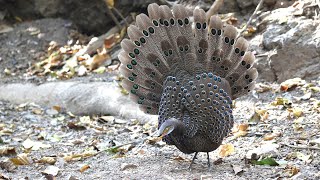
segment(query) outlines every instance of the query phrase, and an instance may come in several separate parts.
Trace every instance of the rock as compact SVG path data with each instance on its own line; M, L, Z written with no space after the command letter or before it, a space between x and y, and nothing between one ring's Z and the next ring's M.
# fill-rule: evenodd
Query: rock
M264 157L271 154L271 156L275 156L278 152L277 148L280 146L277 144L273 144L269 142L268 142L265 144L260 146L260 147L250 150L246 153L246 159L252 160L256 160L260 158L262 156Z
M63 111L70 112L76 115L85 115L108 114L115 116L120 116L124 118L137 118L142 124L151 121L157 121L157 116L153 115L148 115L141 111L135 103L129 99L129 96L122 94L121 90L117 84L112 82L94 82L86 83L74 81L72 82L53 82L40 85L29 83L20 84L16 83L10 84L0 84L0 100L6 100L16 104L30 103L33 102L42 106L48 107L59 106ZM117 120L116 123L127 123L127 121ZM47 112L53 114L51 110Z
M202 180L213 180L214 179L212 175L201 175L200 178Z
M298 77L309 80L320 76L320 53L319 49L320 41L320 23L312 19L306 19L302 17L296 17L292 15L294 10L291 6L288 8L278 9L274 11L269 15L264 18L264 21L268 21L268 24L264 33L263 32L262 44L264 48L270 51L275 51L268 58L268 56L257 58L257 68L260 73L259 77L269 80L273 79L280 82L296 77Z
M116 124L126 124L128 121L120 119L115 119L114 122Z
M225 0L223 6L219 9L219 13L225 14L226 13L235 12L239 11L239 8L237 2L233 0Z
M46 114L53 116L59 114L59 112L57 110L53 109L48 109L44 112L46 112Z
M253 5L253 0L237 0L238 6L241 8L239 9L244 9Z
M89 34L94 34L99 35L104 33L110 28L114 27L114 22L108 13L108 8L105 1L99 0L93 0L89 1L85 0L66 0L68 1L60 0L27 0L29 1L21 0L14 0L9 3L5 1L0 1L0 11L3 7L10 16L15 17L21 17L25 19L49 18L54 18L58 17L70 20L78 27L80 31ZM160 0L137 0L133 1L129 0L122 0L120 1L114 1L114 5L123 16L125 17L129 15L129 13L140 8L146 7L148 4L156 2L156 3L160 3ZM116 13L114 13L118 17Z
M122 166L119 168L123 171L130 168L137 168L137 165L133 164L124 163L120 165Z

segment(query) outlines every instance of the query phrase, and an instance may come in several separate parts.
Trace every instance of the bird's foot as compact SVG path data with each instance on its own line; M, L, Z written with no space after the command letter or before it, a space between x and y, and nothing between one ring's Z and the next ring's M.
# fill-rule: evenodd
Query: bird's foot
M211 169L210 159L209 156L209 152L207 152L207 159L208 171L212 170Z
M194 159L195 160L198 153L199 152L195 152L195 154L189 167L189 171L193 170L192 169L192 164L194 163Z

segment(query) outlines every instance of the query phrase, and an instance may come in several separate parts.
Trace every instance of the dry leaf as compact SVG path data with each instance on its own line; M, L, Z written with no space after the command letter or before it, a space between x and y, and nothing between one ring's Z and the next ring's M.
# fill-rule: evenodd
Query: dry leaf
M64 160L68 162L71 161L76 161L90 157L91 157L97 154L97 152L95 151L85 151L85 152L77 154L67 155L63 157Z
M302 86L302 85L306 84L306 81L301 79L302 78L292 78L294 79L289 79L285 81L280 84L280 90L283 91L289 91L298 86Z
M16 153L15 147L1 147L0 150L0 156L11 155L15 155Z
M86 170L90 168L90 166L86 164L82 166L81 166L79 171L82 173Z
M43 144L42 142L34 141L33 141L28 138L28 139L25 140L22 144L22 146L26 149L37 150L42 149L49 148L52 146L48 144Z
M56 160L54 157L42 157L41 159L36 162L41 163L53 165L55 164Z
M272 140L276 137L278 137L282 134L278 132L279 133L274 133L276 132L272 133L269 133L264 136L264 140L267 141Z
M241 131L246 131L248 129L249 125L247 123L243 123L238 125L238 129Z
M225 157L231 155L235 150L234 146L231 144L224 144L226 145L222 145L220 149L219 154L221 157Z
M271 86L260 83L259 83L257 84L256 85L256 89L255 87L256 91L256 92L261 93L272 90L272 87Z
M300 171L301 170L294 166L286 166L285 170L284 170L287 174L288 172L289 177L291 177L299 173Z
M105 49L110 49L116 44L116 40L117 40L115 36L115 34L113 34L109 36L104 40L104 45Z
M95 55L94 56L89 62L88 60L89 69L92 70L96 69L100 66L108 59L110 59L110 57L106 52L105 50Z
M302 108L294 107L296 108L288 108L287 110L291 113L292 113L293 116L298 117L302 117L300 116L304 113L303 112Z
M10 161L15 165L27 165L31 164L32 160L29 158L27 154L23 153L18 155L16 155L18 156L14 158L10 158Z
M59 112L61 111L61 106L56 105L52 107L53 109Z
M173 158L173 160L180 161L185 161L185 159L184 158L180 156L177 156Z

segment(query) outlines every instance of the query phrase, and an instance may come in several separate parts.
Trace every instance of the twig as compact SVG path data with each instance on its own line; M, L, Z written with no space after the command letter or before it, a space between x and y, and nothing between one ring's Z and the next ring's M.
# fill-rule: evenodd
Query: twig
M105 8L107 9L108 16L109 15L112 19L120 30L122 29L122 25L121 27L120 23L115 16L109 7Z
M206 16L209 21L209 19L210 17L218 13L218 11L223 4L224 2L224 0L218 0L214 1L214 2L208 11L206 12Z
M124 17L117 8L113 7L112 6L112 10L116 12L116 14L120 16L120 17L124 22L127 27L129 26L129 24Z
M316 147L302 146L296 146L283 143L280 144L287 146L291 148L299 149L303 149L316 150L320 150L320 148Z
M241 31L238 35L238 37L246 30L249 24L251 24L251 20L252 21L254 16L256 15L258 11L261 7L264 1L265 0L260 0L260 1L252 15L250 17L245 26L243 27Z

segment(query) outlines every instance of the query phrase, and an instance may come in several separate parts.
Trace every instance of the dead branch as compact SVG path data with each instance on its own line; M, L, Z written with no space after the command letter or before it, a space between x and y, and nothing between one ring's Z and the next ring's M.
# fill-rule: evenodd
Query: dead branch
M224 2L224 0L216 0L212 5L208 11L206 12L206 16L209 21L209 19L210 17L218 13L218 11L223 4Z

